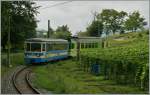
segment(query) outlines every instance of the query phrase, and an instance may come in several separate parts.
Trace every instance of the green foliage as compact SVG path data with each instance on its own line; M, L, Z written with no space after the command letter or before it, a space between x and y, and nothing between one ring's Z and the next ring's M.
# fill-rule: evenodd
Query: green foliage
M103 32L104 33L107 35L109 35L111 33L115 34L117 32L121 34L125 33L126 30L132 30L132 32L137 30L140 29L142 30L143 26L148 24L146 23L148 22L145 22L143 17L140 17L140 13L136 11L135 11L131 14L128 16L128 13L124 12L125 11L120 11L120 12L114 9L103 9L102 12L95 15L96 19L93 20L91 25L88 26L86 32L78 32L79 36L101 36Z
M16 66L19 65L24 64L24 57L23 59L24 53L22 52L20 53L11 53L10 58L12 66ZM2 64L0 65L5 65L6 67L7 63L7 57L6 53L3 53L1 56L2 60ZM19 57L20 60L18 60Z
M22 44L26 38L34 37L36 33L35 34L35 29L37 25L36 26L36 21L35 16L38 12L37 11L38 7L35 7L35 3L30 1L3 1L1 2L2 8L1 6L2 10L1 14L2 20L1 18L2 26L2 40L1 38L2 42L2 47L5 48L5 45L6 47L8 36L7 38L8 32L10 29L10 33L11 37L10 36L12 46L15 47L16 47L17 44Z
M102 22L104 26L105 31L103 31L107 34L106 35L110 33L111 32L116 33L114 32L120 31L118 32L123 32L124 31L122 25L124 23L124 19L127 14L127 13L123 11L119 12L113 9L103 9L101 13L97 15L98 20L102 21Z
M103 26L102 22L98 21L93 21L91 25L87 27L87 31L86 29L88 35L91 36L100 37L102 34L103 30Z
M140 17L140 13L137 11L134 12L128 16L128 18L125 22L125 27L127 30L131 30L133 33L133 31L136 32L138 28L139 29L143 28L143 26L146 25L146 22L144 22L144 18L142 17Z
M71 35L71 31L70 33L69 29L67 25L63 25L63 26L58 27L54 33L53 36L55 38L68 39L66 40L70 39Z
M37 30L36 33L36 37L41 38L47 38L47 31L45 30ZM52 28L51 31L53 32Z
M137 37L137 39L121 47L113 47L101 49L94 50L92 49L85 50L81 50L80 61L80 65L83 69L85 71L91 68L91 64L95 63L99 63L100 65L101 71L101 75L105 76L104 77L104 79L115 80L117 83L122 84L130 84L135 85L143 89L148 89L147 82L148 84L148 63L149 59L148 57L149 53L148 48L148 36L144 37L138 37L138 32L135 36ZM143 35L145 34L143 33L142 33Z
M81 31L77 33L77 36L80 37L84 37L88 36L88 33L87 32L83 32Z

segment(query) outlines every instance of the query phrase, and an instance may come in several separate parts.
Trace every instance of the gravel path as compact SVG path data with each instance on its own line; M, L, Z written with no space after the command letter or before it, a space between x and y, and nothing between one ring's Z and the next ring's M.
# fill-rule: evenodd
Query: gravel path
M18 93L15 88L12 82L12 78L13 74L25 66L22 65L15 68L11 68L13 69L8 72L2 77L1 78L1 93L4 94L18 94Z

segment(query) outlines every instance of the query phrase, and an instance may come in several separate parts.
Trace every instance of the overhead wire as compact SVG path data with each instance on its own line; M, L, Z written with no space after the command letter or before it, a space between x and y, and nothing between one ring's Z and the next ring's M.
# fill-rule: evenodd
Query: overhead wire
M40 9L45 9L50 8L61 5L72 2L73 1L68 1L60 3L59 3L49 6L42 8Z

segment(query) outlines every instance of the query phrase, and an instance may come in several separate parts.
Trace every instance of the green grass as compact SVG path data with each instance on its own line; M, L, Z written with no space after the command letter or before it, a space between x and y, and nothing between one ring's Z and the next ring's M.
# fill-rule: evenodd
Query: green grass
M2 76L10 70L16 67L17 66L24 64L24 54L22 53L11 53L11 55L10 59L12 67L10 68L9 69L7 61L7 57L6 53L2 53L1 58L1 72Z
M116 47L130 45L131 44L132 45L140 42L144 40L146 40L148 44L149 33L148 35L147 31L142 31L144 32L131 32L123 34L117 35L119 34L111 36L107 38L107 41L109 45L107 46L110 47ZM123 38L123 40L115 40L117 39L121 39L119 38Z
M134 87L127 85L117 85L114 81L110 80L104 80L103 76L95 76L89 73L85 72L82 71L78 66L76 62L70 59L71 60L60 61L62 62L56 62L55 64L51 64L40 66L36 66L33 70L35 73L35 77L33 81L35 87L42 88L48 90L53 92L51 93L69 93L76 94L81 93L79 94L87 93L85 94L103 93L111 94L114 93L133 93L147 93L135 87Z

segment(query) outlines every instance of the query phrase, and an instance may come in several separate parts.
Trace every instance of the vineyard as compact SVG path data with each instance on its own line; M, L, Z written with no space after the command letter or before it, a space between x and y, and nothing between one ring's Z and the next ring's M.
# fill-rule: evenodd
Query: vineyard
M149 65L148 67L149 60L149 56L148 37L148 33L145 32L141 33L129 33L124 35L124 38L126 38L126 42L125 40L119 41L113 41L113 39L112 38L107 40L109 44L107 48L93 49L82 49L80 53L80 56L79 65L83 71L92 73L91 72L93 64L97 64L99 67L99 71L98 75L100 75L104 76L104 79L107 80L113 80L117 82L119 84L128 84L139 87L140 88L146 90L148 90L149 74Z
M1 81L2 79L1 88L1 94L11 94L26 93L30 94L34 93L47 94L149 94L149 46L149 24L150 26L149 17L149 0L141 0L137 2L138 0L117 0L90 0L92 1L85 0L81 1L77 0L60 0L56 1L48 0L43 2L36 0L2 0L1 5L1 16L2 20L1 39Z

